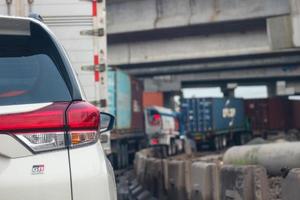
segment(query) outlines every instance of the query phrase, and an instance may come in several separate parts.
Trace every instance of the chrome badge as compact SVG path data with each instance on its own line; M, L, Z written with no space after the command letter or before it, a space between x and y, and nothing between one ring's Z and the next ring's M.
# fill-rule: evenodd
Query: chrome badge
M32 169L32 173L33 175L44 174L45 166L43 165L33 165Z

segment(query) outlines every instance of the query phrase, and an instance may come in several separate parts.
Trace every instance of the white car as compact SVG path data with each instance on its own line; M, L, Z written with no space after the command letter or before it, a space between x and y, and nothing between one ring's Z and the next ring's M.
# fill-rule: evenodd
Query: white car
M112 168L106 157L99 140L100 133L112 128L113 117L105 113L100 113L99 109L86 101L83 95L66 54L49 29L41 21L29 18L0 17L0 200L116 200L116 187Z

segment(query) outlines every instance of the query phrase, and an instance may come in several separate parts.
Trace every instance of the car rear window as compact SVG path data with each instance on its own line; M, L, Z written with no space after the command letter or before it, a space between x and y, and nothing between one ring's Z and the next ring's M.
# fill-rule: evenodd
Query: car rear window
M66 83L63 78L63 67L59 61L59 56L56 50L49 41L50 40L36 34L34 37L22 37L0 36L0 105L8 105L23 104L40 103L64 101L69 101L72 99Z

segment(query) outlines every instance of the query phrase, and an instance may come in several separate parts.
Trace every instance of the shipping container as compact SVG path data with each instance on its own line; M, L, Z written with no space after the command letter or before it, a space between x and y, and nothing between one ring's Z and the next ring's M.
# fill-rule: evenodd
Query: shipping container
M270 98L268 99L269 103L269 126L270 130L279 130L286 131L290 128L291 124L291 118L290 101L285 97L277 97L275 98Z
M116 87L116 91L115 96L116 94L116 116L115 114L116 120L116 128L119 129L130 129L131 127L132 113L131 114L132 109L131 104L132 106L131 91L131 80L129 75L122 71L118 70L116 70L116 84L115 82Z
M144 129L145 125L144 120L144 116L143 97L144 88L142 82L132 77L131 80L131 88L132 94L131 92L132 106L132 113L131 128L134 132L143 133L144 133Z
M201 98L199 99L195 98L190 99L184 99L182 102L181 109L185 116L186 120L186 131L193 133L201 133L205 134L209 132L213 132L216 134L220 134L228 132L229 129L234 130L243 130L245 125L244 114L244 104L242 99L236 99L232 98L228 99L222 98Z
M148 107L155 106L163 107L164 105L164 97L162 92L144 92L143 97L143 104L144 108Z
M227 146L223 143L233 138L241 133L245 132L244 103L242 99L230 98L191 98L189 99L183 99L181 103L181 112L184 117L185 121L185 126L184 130L188 136L193 138L199 142L208 141L211 146ZM218 144L221 142L223 144Z
M112 154L108 155L115 169L121 169L126 167L133 162L135 152L147 144L146 140L144 126L144 113L142 97L143 97L143 83L133 77L129 75L123 71L116 68L110 68L108 75L108 92L109 90L108 99L108 104L109 112L115 116L116 118L115 128L111 132L111 138Z
M249 121L252 131L254 135L261 135L274 132L275 134L279 131L286 131L290 129L292 125L291 118L292 114L291 111L290 102L287 98L283 97L273 97L275 98L261 99L257 99L245 100L245 109L247 118Z
M291 102L291 108L292 116L291 125L291 129L300 129L300 101L298 100L294 100L292 101Z
M108 112L114 116L116 116L116 74L114 70L110 70L108 73Z
M269 123L268 100L266 99L254 99L252 100L245 100L245 111L247 120L252 131L254 135L261 135L265 133L265 131L269 129Z
M113 134L116 132L124 134L130 133L131 134L144 134L144 114L142 102L143 94L143 84L138 80L121 70L117 69L111 69L108 74L109 82L108 86L109 94L109 103L108 101L109 112L116 117L115 130L114 129Z

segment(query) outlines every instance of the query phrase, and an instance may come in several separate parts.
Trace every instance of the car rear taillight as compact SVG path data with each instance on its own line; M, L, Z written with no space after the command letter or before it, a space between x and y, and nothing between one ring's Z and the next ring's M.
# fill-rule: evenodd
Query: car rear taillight
M62 149L66 147L65 134L65 132L41 132L39 133L30 133L16 134L17 138L19 138L24 144L25 145L33 151L36 152L40 152L54 150Z
M68 109L67 114L67 118L69 130L68 132L69 140L71 147L79 146L84 145L91 143L93 143L98 140L98 133L100 121L100 113L98 109L94 106L86 102L74 102Z
M53 103L47 106L37 110L29 112L0 115L0 132L22 132L29 133L32 131L51 131L49 132L60 130L58 131L63 131L65 123L65 119L64 118L65 112L69 105L66 101L61 103Z
M8 133L14 135L26 146L35 152L40 152L80 146L96 142L98 139L98 130L100 122L100 112L96 107L86 102L80 101L71 103L64 102L60 103L53 103L43 108L30 112L14 114L0 115L0 132Z
M159 140L156 138L152 138L151 141L151 145L158 145L159 144Z

